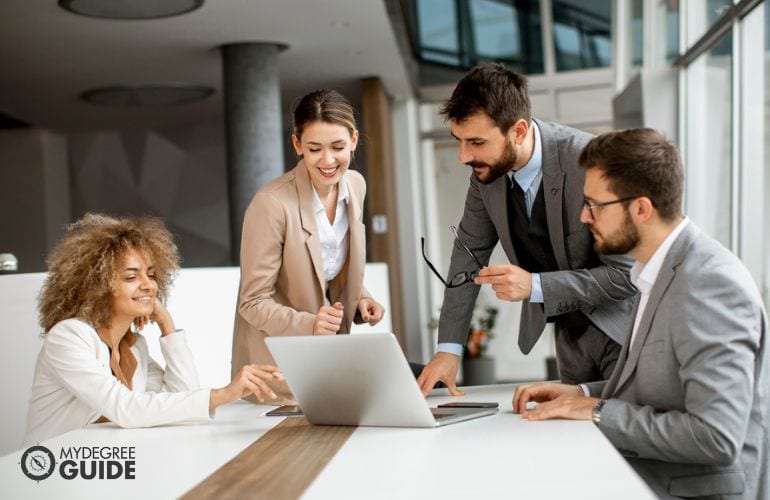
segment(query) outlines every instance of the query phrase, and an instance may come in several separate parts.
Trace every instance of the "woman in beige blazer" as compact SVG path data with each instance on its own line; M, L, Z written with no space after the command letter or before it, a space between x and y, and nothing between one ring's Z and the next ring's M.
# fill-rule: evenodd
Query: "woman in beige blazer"
M336 91L318 90L304 96L294 109L292 143L301 159L294 169L267 184L256 193L245 214L241 248L241 281L234 332L232 366L233 373L249 363L274 363L265 343L266 336L285 335L326 335L349 332L353 321L375 324L381 320L384 311L363 286L365 259L365 234L362 215L366 184L359 172L348 170L358 138L353 110L348 101ZM270 385L283 404L294 398L284 382L274 382Z

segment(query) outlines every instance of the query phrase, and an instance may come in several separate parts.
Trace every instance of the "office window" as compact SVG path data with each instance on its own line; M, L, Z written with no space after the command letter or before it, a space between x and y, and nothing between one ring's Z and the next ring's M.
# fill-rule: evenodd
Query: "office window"
M770 308L770 195L770 148L770 2L766 0L764 6L765 50L765 66L764 101L765 105L764 114L764 145L763 152L765 169L764 173L763 200L764 227L762 231L762 244L759 255L764 257L760 273L764 274L764 280L760 277L762 293L765 299L765 307Z
M419 0L417 4L417 15L420 57L425 60L451 65L460 65L459 56L460 52L459 35L455 0Z
M611 7L610 0L592 0L588 1L568 0L554 0L552 5L554 26L553 31L557 71L584 69L611 66Z
M514 69L526 73L543 73L543 58L539 2L535 1L516 2L516 7L510 2L496 0L471 0L470 7L475 54L478 60L496 60L505 62Z
M698 58L686 70L686 100L687 179L688 201L687 211L696 223L726 246L731 248L732 208L732 99L732 31L728 31L713 47Z
M418 55L424 61L467 69L481 62L500 61L517 71L530 74L544 72L542 40L542 30L539 0L417 0L415 4L417 27Z
M726 14L732 5L732 0L699 0L693 1L691 0L687 2L687 30L686 35L689 48L720 18Z
M665 60L669 63L673 62L679 55L679 0L658 0L658 12L659 20L657 24L666 32L660 34L665 37L664 56Z
M662 67L667 63L673 62L679 55L679 0L629 0L626 21L628 26L629 48L631 67L652 66ZM645 42L648 42L650 53L645 55ZM649 15L651 23L644 22ZM651 57L653 61L647 61L644 57ZM644 30L650 30L647 34Z
M632 67L641 67L644 63L643 53L644 51L644 25L643 8L644 0L631 0L631 17L630 21L631 25L631 63Z

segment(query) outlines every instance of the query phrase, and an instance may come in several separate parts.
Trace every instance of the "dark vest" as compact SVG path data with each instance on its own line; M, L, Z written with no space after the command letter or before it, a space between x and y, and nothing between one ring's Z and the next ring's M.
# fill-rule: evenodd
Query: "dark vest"
M508 183L509 188L508 203L509 227L512 241L520 267L531 273L549 272L558 270L548 230L547 220L542 181L537 192L532 209L531 217L528 219L522 191L518 185L514 186L518 191L518 195L512 191L515 180L510 179Z

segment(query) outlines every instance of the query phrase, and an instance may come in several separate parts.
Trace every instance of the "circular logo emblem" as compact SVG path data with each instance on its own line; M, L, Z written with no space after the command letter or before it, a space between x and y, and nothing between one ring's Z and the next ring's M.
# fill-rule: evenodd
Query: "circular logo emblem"
M29 448L22 454L21 461L21 468L23 473L29 478L36 481L40 481L49 477L53 472L55 468L55 461L53 453L44 446L37 445Z

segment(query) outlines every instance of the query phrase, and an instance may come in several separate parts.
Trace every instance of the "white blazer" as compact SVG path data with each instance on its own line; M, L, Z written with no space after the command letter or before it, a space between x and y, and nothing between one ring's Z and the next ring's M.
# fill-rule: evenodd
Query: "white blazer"
M121 427L145 427L182 422L209 421L212 417L209 413L210 389L200 389L192 354L187 346L185 333L181 331L160 338L161 351L167 363L165 371L150 357L145 339L141 334L131 349L138 363L132 381L133 390L126 387L110 371L110 351L92 326L78 319L67 319L55 325L45 336L43 347L38 355L30 399L26 435L24 441L26 446L93 423L103 415Z

